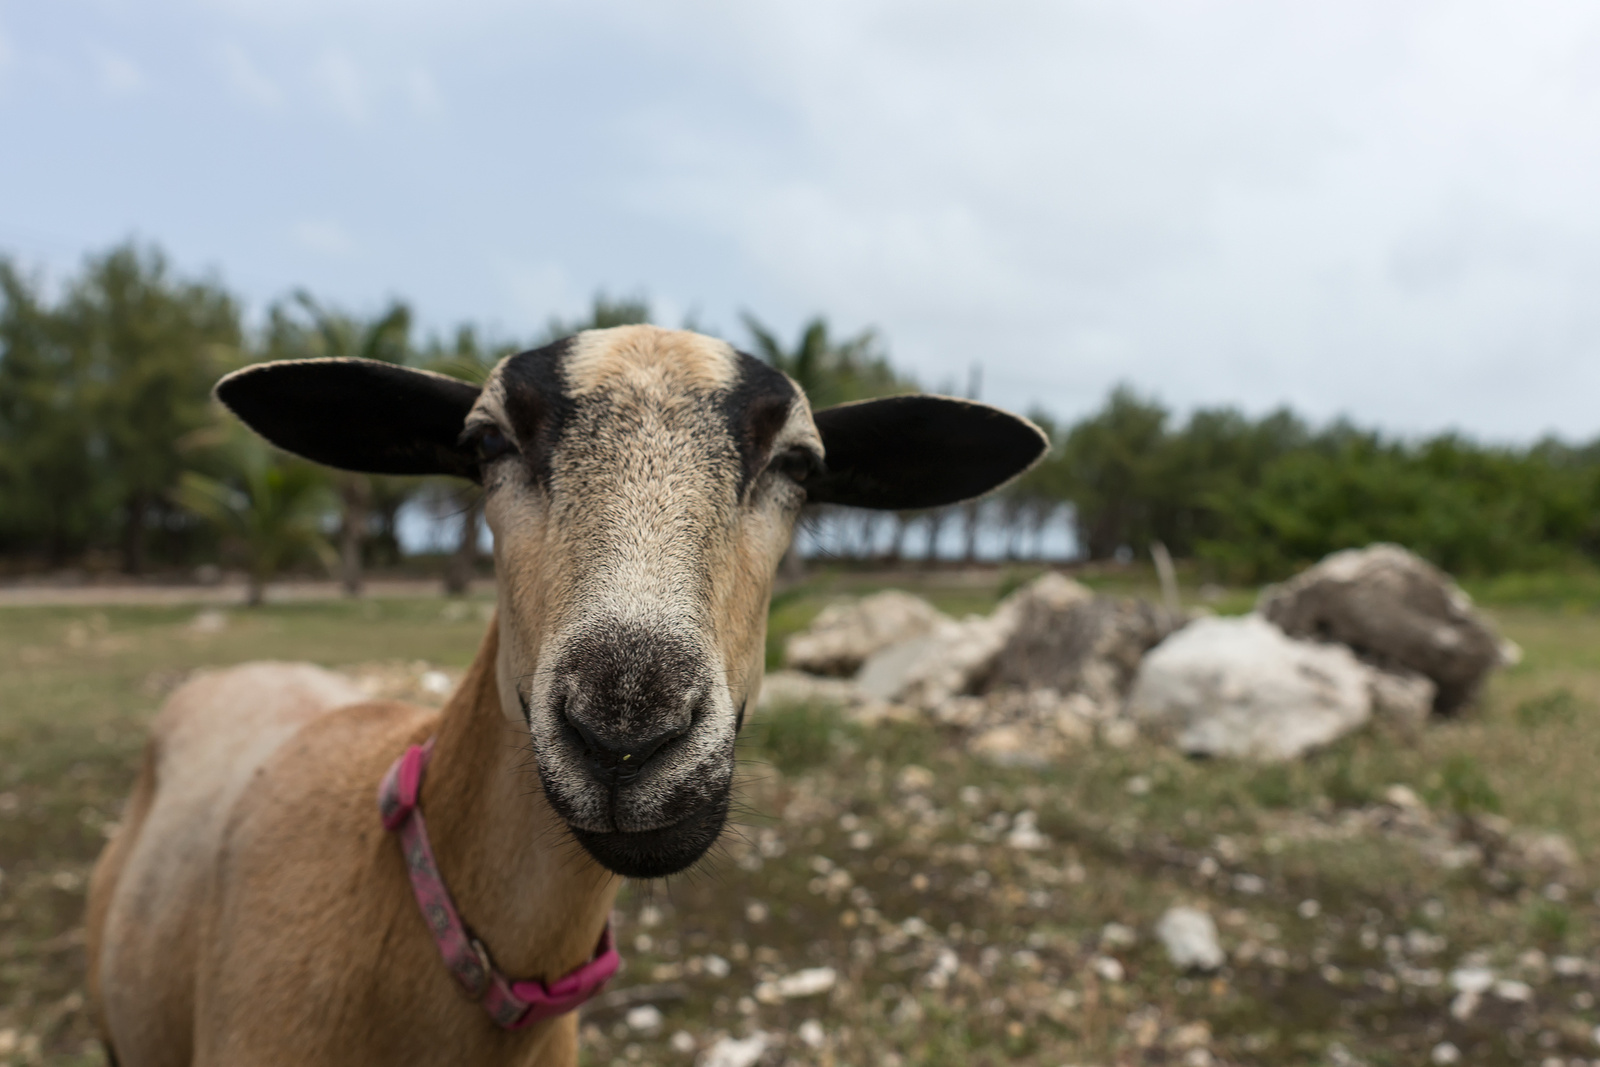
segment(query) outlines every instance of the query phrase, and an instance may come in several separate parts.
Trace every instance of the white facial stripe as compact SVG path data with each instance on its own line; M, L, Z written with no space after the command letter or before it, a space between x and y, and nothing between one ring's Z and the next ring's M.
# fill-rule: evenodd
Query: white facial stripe
M563 364L569 392L575 399L627 385L638 386L656 382L707 393L730 389L737 383L738 359L733 349L724 342L687 332L642 325L584 332L577 337Z

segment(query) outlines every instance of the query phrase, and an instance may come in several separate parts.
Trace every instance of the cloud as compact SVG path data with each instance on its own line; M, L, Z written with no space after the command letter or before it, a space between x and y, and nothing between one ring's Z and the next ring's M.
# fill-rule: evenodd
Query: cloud
M249 102L265 110L278 111L284 104L284 92L277 84L260 70L244 49L234 43L227 43L220 49L220 60L229 83L237 94Z
M313 75L315 83L334 112L352 124L364 124L369 116L369 94L364 77L351 58L342 51L330 49L323 52L315 64Z
M302 220L292 227L290 233L294 243L303 248L329 258L348 259L356 253L356 243L344 227L334 220Z
M146 87L147 79L140 67L127 57L102 46L93 46L91 50L91 58L102 89L111 96L121 97L138 93Z

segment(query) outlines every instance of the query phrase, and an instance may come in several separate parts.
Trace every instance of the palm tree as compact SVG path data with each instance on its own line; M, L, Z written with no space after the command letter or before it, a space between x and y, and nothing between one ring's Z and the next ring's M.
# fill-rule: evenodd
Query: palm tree
M915 383L898 375L892 368L876 333L869 329L851 338L836 340L832 338L826 320L818 315L804 325L793 349L785 349L774 333L751 314L745 313L743 319L753 341L754 354L795 380L806 393L813 407L820 408L843 402L893 394L918 391Z
M248 573L248 604L253 607L262 604L266 584L286 565L309 555L318 558L331 569L336 558L321 529L330 504L325 474L314 465L274 451L240 428L228 429L221 455L230 472L220 478L191 470L183 472L176 495L180 504L216 527L226 548L242 556Z

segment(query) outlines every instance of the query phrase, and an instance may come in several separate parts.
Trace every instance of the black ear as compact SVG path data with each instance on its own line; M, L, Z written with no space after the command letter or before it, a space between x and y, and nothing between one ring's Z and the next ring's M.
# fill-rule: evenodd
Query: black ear
M809 501L888 510L909 510L946 505L979 496L1029 469L1048 449L1048 438L1032 422L987 405L948 397L909 395L839 405L813 413L826 452L825 471L804 481Z
M357 359L315 359L262 363L223 377L214 390L217 398L253 430L278 447L334 468L371 473L409 475L447 474L477 479L476 455L458 444L465 419L480 393L479 387L448 377L376 361Z

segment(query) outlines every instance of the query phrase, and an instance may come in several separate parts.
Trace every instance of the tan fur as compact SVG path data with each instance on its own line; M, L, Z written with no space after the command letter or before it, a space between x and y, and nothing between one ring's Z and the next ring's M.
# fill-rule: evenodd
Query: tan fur
M570 391L601 396L596 426L576 428L581 444L556 449L548 491L535 486L509 457L485 471L486 515L495 536L500 611L461 686L440 714L403 704L366 702L340 677L305 665L253 664L201 676L176 692L158 718L124 825L105 850L90 886L89 927L91 1004L123 1067L192 1064L576 1064L576 1014L507 1034L460 994L428 934L406 878L398 844L377 819L376 784L407 745L438 736L420 801L442 872L462 915L514 978L555 978L583 963L599 937L620 882L574 842L540 787L582 769L557 763L536 768L522 701L534 708L566 635L597 619L658 625L703 652L719 678L701 749L690 748L681 777L692 781L702 768L729 773L734 720L759 687L771 580L804 494L769 478L740 498L740 471L717 400L737 377L736 355L720 341L649 327L625 327L581 336L565 369ZM802 397L773 441L816 443L816 431ZM489 417L510 435L497 375L471 418ZM635 821L649 823L651 798L643 785ZM534 712L530 729L537 745L548 712Z
M736 356L730 345L695 333L662 329L647 324L592 331L579 335L566 363L570 393L579 397L616 388L619 384L636 385L642 380L656 379L678 390L688 389L709 392L730 387L736 378Z
M421 799L440 864L460 910L513 976L554 978L580 964L593 949L620 881L564 842L563 829L539 796L522 740L502 720L493 673L497 631L492 627L464 684L441 714L394 702L327 706L339 679L310 667L254 664L206 676L175 693L157 723L152 752L127 822L102 859L91 889L90 942L93 998L124 1067L163 1064L576 1063L575 1015L508 1033L495 1028L477 1005L466 1001L441 963L410 891L398 846L376 819L375 783L407 744L439 736ZM275 744L242 745L239 721L255 714L261 735L284 733ZM156 833L161 819L184 816L193 829L178 846ZM183 780L208 784L177 791ZM178 812L178 802L205 805Z

